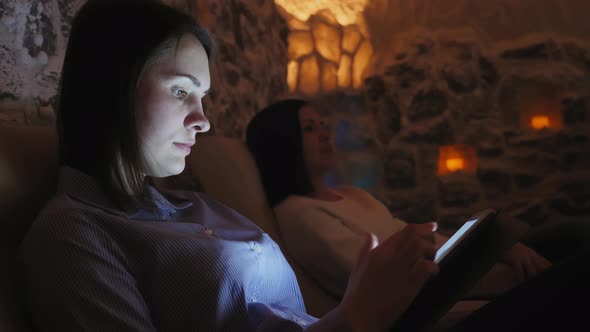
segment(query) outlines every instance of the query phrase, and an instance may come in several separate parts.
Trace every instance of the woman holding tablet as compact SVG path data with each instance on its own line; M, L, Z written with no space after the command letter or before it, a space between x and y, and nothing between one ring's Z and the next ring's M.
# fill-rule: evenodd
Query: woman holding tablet
M336 166L330 128L316 110L305 100L290 99L277 102L265 108L252 119L247 130L247 143L258 165L268 200L275 213L286 248L293 258L321 283L325 289L338 296L343 296L348 278L367 233L372 233L381 241L401 230L407 223L391 215L384 205L367 192L355 186L342 186L335 188L327 188L324 179ZM504 259L512 268L519 282L527 279L548 268L552 264L532 249L520 243L509 250ZM449 238L436 232L433 237L438 248Z

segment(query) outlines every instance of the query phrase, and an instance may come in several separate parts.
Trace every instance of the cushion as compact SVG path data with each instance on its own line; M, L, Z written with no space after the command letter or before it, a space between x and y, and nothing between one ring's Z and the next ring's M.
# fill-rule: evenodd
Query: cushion
M4 249L16 248L34 218L54 191L57 180L57 136L54 128L44 127L19 127L13 128L8 127L0 129L0 245Z
M54 128L42 127L18 127L14 128L1 128L0 133L0 264L2 268L0 274L0 331L25 331L29 330L25 314L19 301L19 289L16 282L17 272L15 261L15 255L17 248L25 233L37 214L54 191L57 177L57 136Z
M187 169L190 170L207 195L236 210L254 222L272 237L276 242L280 242L278 235L278 228L274 219L273 213L267 201L256 164L245 144L238 140L219 136L203 136L197 138L197 142L187 160Z

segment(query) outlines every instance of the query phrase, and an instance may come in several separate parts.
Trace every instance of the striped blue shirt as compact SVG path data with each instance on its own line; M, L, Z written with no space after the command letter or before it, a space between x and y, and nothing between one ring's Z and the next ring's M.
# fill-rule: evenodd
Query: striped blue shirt
M295 275L275 242L255 224L231 209L198 193L177 191L163 194L151 188L159 213L153 214L141 209L117 209L101 190L93 178L72 168L62 167L57 193L48 203L31 227L20 248L27 298L35 324L43 331L262 331L299 331L317 320L306 313Z

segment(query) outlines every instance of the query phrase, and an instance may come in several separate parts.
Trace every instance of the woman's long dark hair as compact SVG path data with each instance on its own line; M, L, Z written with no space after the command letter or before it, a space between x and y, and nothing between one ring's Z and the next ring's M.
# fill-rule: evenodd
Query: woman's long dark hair
M188 34L198 38L210 59L213 53L214 43L208 32L198 25L193 18L157 1L149 0L89 0L80 10L74 19L63 65L57 109L57 124L59 137L60 163L80 170L95 177L103 188L119 202L129 200L139 203L146 197L148 180L144 175L144 167L137 136L135 100L139 78L145 65L169 49L174 49L181 37Z
M271 208L275 206L291 195L306 195L313 190L305 165L303 157L301 129L299 118L299 110L309 103L298 99L289 99L274 103L257 113L248 125L246 136L248 147L252 153L259 169L266 194Z

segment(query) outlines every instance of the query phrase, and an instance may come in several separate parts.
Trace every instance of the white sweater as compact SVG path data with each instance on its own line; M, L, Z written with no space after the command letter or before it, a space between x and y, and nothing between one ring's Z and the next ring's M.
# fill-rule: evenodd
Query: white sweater
M287 251L304 269L326 289L338 296L342 296L346 288L348 277L357 259L368 232L372 232L378 237L380 242L402 229L406 223L392 216L388 209L380 202L367 192L359 188L348 186L343 186L331 190L343 199L336 201L327 201L300 196L291 196L275 207L274 211L279 225L279 229Z

